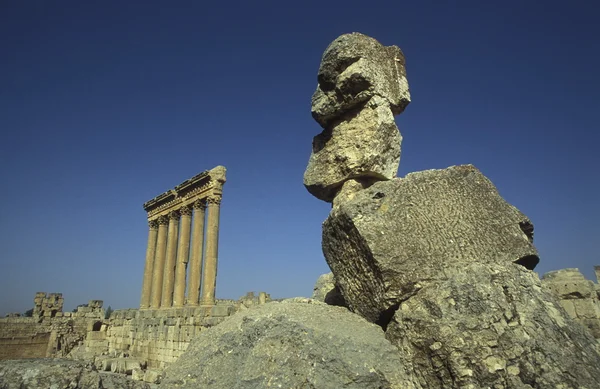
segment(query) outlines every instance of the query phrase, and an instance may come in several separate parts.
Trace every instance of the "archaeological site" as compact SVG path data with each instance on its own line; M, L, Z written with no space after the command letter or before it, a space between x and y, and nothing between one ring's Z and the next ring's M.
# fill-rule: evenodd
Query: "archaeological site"
M533 271L541 259L534 244L534 222L500 195L493 183L473 165L460 165L397 176L403 139L395 120L411 102L404 54L398 46L385 46L367 35L352 33L339 36L324 50L317 76L318 85L312 97L312 116L323 130L312 139L312 149L304 175L304 187L315 197L332 205L322 227L322 252L331 272L317 279L312 298L273 299L265 292L247 294L238 300L217 299L217 283L220 210L226 176L226 167L218 166L194 176L143 204L149 225L145 262L140 252L140 276L143 280L139 308L116 310L107 317L102 300L94 300L72 312L64 312L61 293L36 293L31 317L12 314L0 320L0 388L191 388L244 389L274 388L333 389L415 389L478 388L600 389L600 284L589 281L575 267L552 272L540 277ZM600 266L595 267L596 275L600 282Z

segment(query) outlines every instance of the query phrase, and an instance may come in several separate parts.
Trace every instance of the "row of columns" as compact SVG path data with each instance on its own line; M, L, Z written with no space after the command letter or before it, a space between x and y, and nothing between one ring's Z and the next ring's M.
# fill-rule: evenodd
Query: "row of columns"
M140 308L158 308L181 307L185 305L186 275L189 260L189 281L187 305L215 305L215 294L218 256L218 239L221 195L213 195L169 213L149 221L149 231ZM204 247L204 266L202 266L203 252ZM206 223L205 227L205 212L207 208ZM203 241L206 229L206 242Z

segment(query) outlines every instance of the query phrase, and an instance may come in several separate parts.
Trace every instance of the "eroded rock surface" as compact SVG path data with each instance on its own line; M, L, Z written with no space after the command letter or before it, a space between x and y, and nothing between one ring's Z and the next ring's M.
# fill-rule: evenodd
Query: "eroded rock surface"
M383 46L374 38L358 33L343 34L332 42L326 49L323 55L318 73L318 86L312 98L312 116L323 128L327 128L331 122L357 106L373 97L378 96L385 100L395 115L401 113L410 102L410 95L406 75L404 55L398 46Z
M335 276L339 287L350 308L373 322L378 322L387 311L406 299L428 283L447 278L447 273L472 262L495 263L519 262L531 269L538 263L537 251L532 242L533 226L526 216L502 199L493 184L472 165L463 165L440 170L434 170L412 173L403 178L377 183L355 194L354 198L335 207L323 225L323 250L327 261Z
M177 362L167 369L166 376L161 385L170 388L221 388L225 389L282 388L333 388L377 389L381 388L410 389L415 387L404 372L404 363L396 348L385 339L381 329L344 308L331 306L321 303L289 303L269 303L237 314L219 325L201 333Z
M390 179L396 176L400 158L401 137L393 117L402 112L410 101L403 54L397 46L385 47L374 39L358 33L344 34L330 44L324 53L318 75L318 87L312 98L312 116L324 128L323 132L314 138L310 160L304 176L304 183L309 192L321 200L332 202L343 184L350 179L358 180L365 187L376 181Z
M472 263L458 268L445 280L427 285L406 301L401 304L387 328L386 335L411 361L411 372L417 381L425 388L598 388L600 375L600 356L595 339L580 325L572 320L541 284L536 274L517 264Z
M74 389L145 389L156 388L156 386L131 380L124 375L100 372L83 363L64 359L30 359L26 360L9 360L0 362L0 389L61 389L65 388Z

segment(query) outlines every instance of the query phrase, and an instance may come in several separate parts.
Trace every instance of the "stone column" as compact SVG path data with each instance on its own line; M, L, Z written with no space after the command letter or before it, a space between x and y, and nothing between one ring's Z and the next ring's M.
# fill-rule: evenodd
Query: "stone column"
M163 285L163 274L166 251L167 233L167 227L170 220L165 216L160 216L158 219L158 234L156 248L156 254L154 262L153 270L151 294L151 308L158 308L160 307Z
M145 309L150 306L151 290L153 274L153 267L156 250L156 245L158 230L158 220L149 220L149 231L147 248L143 281L140 308Z
M192 249L190 261L189 287L188 290L188 299L187 303L192 306L197 306L199 302L199 297L201 284L202 268L202 257L204 237L204 230L205 212L206 204L204 199L195 201L193 206L194 210L192 240Z
M190 206L184 206L179 211L181 218L181 222L179 234L179 242L177 250L177 255L175 275L175 287L173 299L173 307L183 307L185 300L186 278L186 270L190 248L190 240L191 218L192 211Z
M218 255L218 245L219 223L221 195L213 195L207 198L208 208L206 241L204 260L203 282L201 305L215 305L215 295Z
M161 302L161 308L167 308L171 307L173 302L174 284L175 270L177 246L178 226L180 215L176 210L169 213L169 224L164 272L162 297Z

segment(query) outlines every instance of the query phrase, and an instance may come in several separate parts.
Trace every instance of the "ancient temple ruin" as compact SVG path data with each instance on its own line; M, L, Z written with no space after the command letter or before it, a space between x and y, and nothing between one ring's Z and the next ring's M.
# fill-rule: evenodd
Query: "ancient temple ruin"
M148 216L149 231L140 308L151 309L202 305L207 306L215 305L220 205L223 185L226 180L226 169L222 166L217 166L211 170L202 172L143 204ZM185 295L187 285L187 300Z

